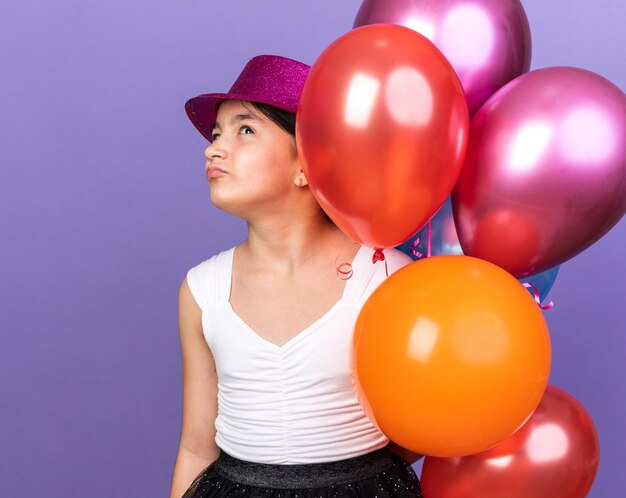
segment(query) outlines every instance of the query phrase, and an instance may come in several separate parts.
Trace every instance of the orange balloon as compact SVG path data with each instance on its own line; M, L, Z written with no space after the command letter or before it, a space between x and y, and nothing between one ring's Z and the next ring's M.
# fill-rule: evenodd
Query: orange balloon
M372 293L362 308L356 323L353 339L352 362L356 392L363 409L384 434L400 446L425 455L450 457L467 455L486 450L513 434L528 418L538 405L546 388L550 370L551 350L548 329L540 309L523 285L508 272L489 262L468 256L445 255L418 260L393 273Z
M314 196L335 224L354 241L373 248L394 247L409 239L436 213L452 190L459 176L465 155L469 126L468 110L461 83L449 62L428 38L404 26L388 24L377 24L357 28L343 35L326 48L311 67L300 98L297 115L296 138L304 172Z

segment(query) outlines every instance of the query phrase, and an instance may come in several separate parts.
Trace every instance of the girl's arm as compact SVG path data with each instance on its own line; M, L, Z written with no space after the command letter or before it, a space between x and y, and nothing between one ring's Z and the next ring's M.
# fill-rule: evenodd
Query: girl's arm
M173 474L172 482L170 492L170 498L181 498L194 480L206 467L212 463L212 460L206 459L200 455L195 454L181 445L179 447Z
M203 336L201 319L202 313L191 293L186 278L180 286L178 308L179 332L182 356L183 382L183 403L182 426L179 447L171 483L170 498L180 498L189 487L197 475L219 456L219 448L215 443L215 419L217 415L217 375L213 356Z

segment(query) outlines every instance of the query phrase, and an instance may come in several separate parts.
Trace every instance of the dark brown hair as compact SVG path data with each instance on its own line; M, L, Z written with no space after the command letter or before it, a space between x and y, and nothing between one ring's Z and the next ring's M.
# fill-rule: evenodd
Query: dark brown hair
M296 115L273 106L266 104L254 102L250 102L253 106L285 131L292 135L295 139Z

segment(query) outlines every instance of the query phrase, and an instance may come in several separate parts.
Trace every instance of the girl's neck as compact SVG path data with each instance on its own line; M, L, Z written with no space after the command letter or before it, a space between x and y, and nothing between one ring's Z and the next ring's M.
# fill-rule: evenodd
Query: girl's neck
M248 239L241 246L239 250L244 253L247 260L263 265L270 265L274 268L284 268L286 272L318 258L325 253L343 254L355 245L343 232L331 222L322 217L313 222L293 224L281 227L273 226L260 227L248 223Z

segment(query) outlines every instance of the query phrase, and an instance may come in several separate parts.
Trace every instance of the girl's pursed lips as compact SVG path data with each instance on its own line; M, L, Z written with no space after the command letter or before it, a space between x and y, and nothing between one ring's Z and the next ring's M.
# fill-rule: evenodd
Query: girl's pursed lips
M215 166L211 166L207 168L206 173L207 178L211 178L222 175L223 174L227 174L227 171L226 171L219 167Z

